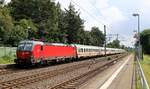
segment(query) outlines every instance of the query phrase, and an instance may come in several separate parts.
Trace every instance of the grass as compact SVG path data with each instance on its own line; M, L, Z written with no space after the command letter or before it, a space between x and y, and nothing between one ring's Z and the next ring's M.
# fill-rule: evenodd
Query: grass
M15 58L15 56L16 48L12 47L0 47L0 64L8 64L13 63L13 62Z
M138 74L136 77L136 89L142 89L142 87L140 77Z
M141 64L145 75L149 86L150 84L150 55L144 55L144 57L143 61L140 61Z
M0 59L0 64L9 64L14 63L14 60L12 56L6 55L4 57L3 55Z

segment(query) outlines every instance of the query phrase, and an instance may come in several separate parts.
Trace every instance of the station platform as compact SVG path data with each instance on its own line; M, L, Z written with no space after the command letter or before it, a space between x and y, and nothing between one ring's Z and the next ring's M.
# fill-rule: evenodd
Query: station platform
M135 80L134 75L135 77L134 68L134 56L132 55L130 55L124 58L120 61L115 64L104 71L87 82L87 83L80 87L80 89L135 89Z

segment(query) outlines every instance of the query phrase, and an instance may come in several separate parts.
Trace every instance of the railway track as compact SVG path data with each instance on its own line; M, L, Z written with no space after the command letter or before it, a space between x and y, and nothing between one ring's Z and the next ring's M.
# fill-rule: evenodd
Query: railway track
M73 69L78 69L86 66L90 64L89 63L85 63L83 64L75 65L64 68L59 70L55 70L46 72L39 73L34 75L28 76L23 77L8 81L4 82L1 82L0 85L1 88L4 89L18 88L22 86L36 82L41 81L45 79L50 78L56 76L60 74L66 73L75 70Z
M14 65L13 68L11 67L10 68L0 68L0 77L1 75L12 74L12 73L21 72L21 71L28 71L29 70L17 69L17 68L14 68ZM113 57L117 57L115 55L111 56L113 58ZM110 57L110 56L109 57Z
M0 77L2 75L14 73L14 71L12 71L5 69L1 69L0 72Z
M91 65L91 63L89 62L84 62L86 63L75 65L74 65L67 67L57 70L56 68L56 70L43 72L28 76L20 77L22 78L17 78L12 80L1 82L0 81L0 86L2 89L6 89L19 88L26 85L41 81L46 80L46 79L54 77L58 75L67 73L68 72L74 71L75 68L76 70L84 67L87 67L87 65ZM74 81L80 79L80 77L83 77L83 75L79 77L72 80L68 80L70 81ZM101 62L105 63L103 62L105 61L96 61L95 64ZM85 73L84 77L86 75ZM88 79L88 78L89 77L85 78ZM60 83L59 87L61 85ZM56 87L52 88L55 89L55 88ZM107 60L106 62L108 62ZM56 89L58 89L57 87ZM93 72L94 74L94 71Z
M108 62L109 63L106 63L95 69L81 75L73 78L69 80L63 82L55 86L51 87L48 88L52 89L74 89L79 88L79 86L86 82L88 80L101 72L105 69L112 65L113 64L115 63L113 62L118 60L118 58L117 58L113 60Z

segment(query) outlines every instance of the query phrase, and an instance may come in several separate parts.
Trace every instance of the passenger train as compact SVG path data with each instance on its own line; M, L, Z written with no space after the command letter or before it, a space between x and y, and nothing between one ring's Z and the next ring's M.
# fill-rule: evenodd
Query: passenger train
M71 44L70 45L57 43L47 43L39 41L27 40L20 42L17 48L16 55L17 53L17 58L15 59L15 63L20 65L25 64L33 65L36 64L47 64L53 62L67 61L74 60L80 60L82 58L97 57L105 55L105 52L104 47L92 46L87 45ZM106 54L108 55L124 53L126 51L122 49L110 48L106 48Z

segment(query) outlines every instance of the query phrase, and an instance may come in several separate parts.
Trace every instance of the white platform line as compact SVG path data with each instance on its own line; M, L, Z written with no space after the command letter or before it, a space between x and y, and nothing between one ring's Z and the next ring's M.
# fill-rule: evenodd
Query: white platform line
M111 77L98 89L107 89L113 81L117 76L119 73L129 60L131 56L129 56L127 60L119 67L120 68L116 70L118 71L115 71Z

